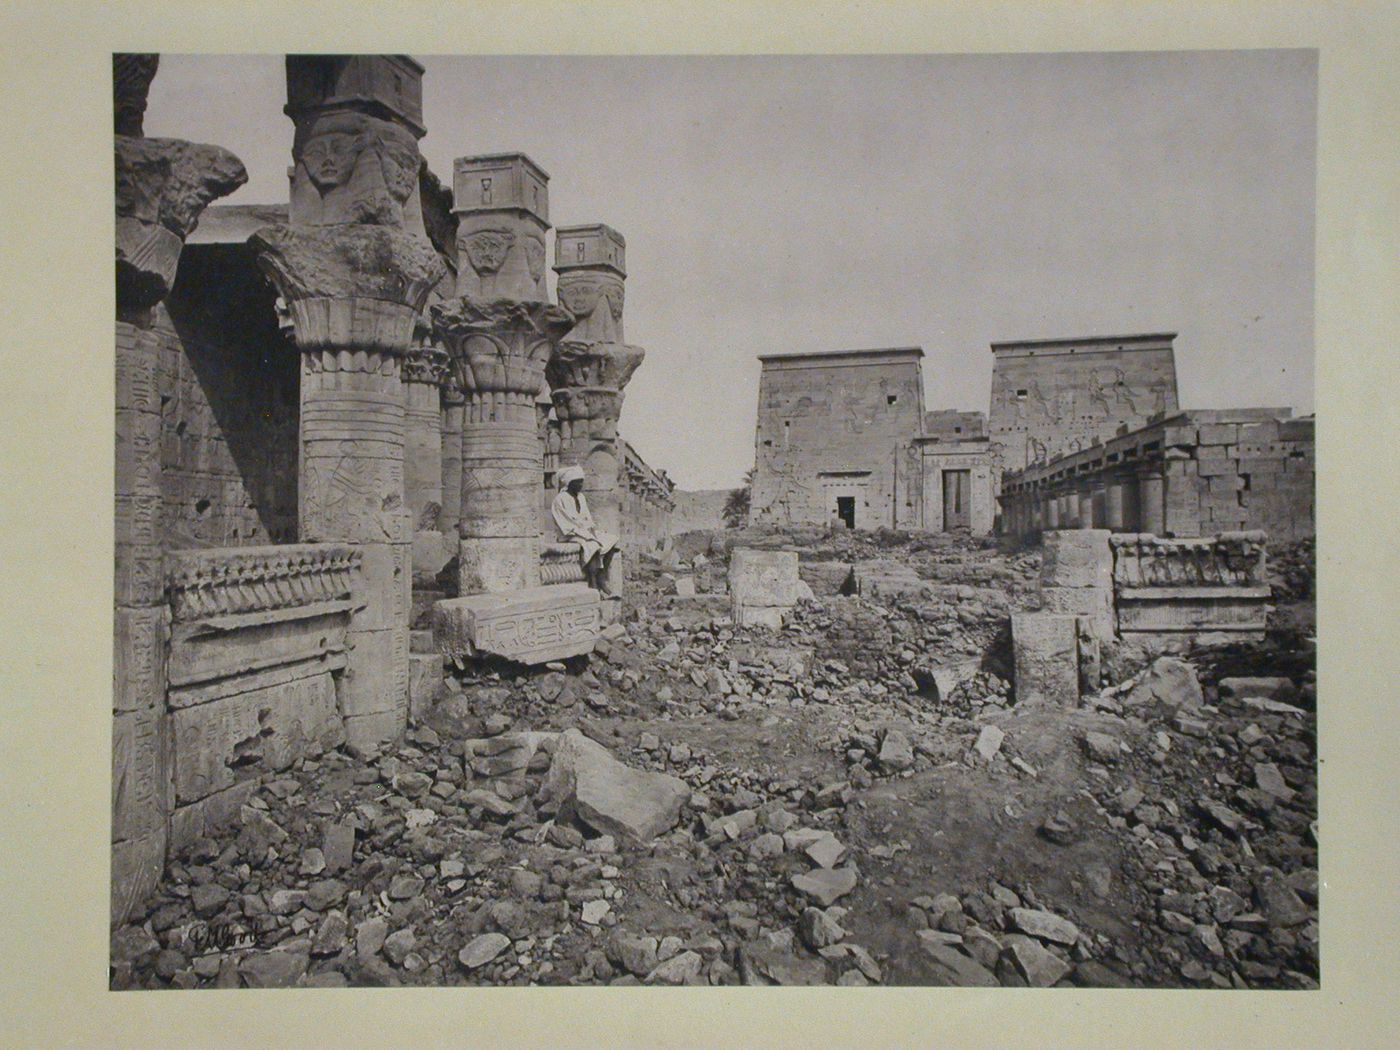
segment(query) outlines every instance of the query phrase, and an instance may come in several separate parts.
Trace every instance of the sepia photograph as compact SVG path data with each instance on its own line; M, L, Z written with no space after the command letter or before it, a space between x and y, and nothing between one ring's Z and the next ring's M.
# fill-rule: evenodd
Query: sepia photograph
M1320 948L1313 308L1318 51L1286 49L1015 54L603 56L115 53L112 57L115 159L115 562L108 986L112 991L433 986L778 986L1302 990L1328 987Z

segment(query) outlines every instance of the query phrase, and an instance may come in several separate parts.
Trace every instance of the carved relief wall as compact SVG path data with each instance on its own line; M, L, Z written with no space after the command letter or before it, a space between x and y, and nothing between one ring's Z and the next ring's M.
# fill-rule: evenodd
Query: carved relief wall
M1001 454L1000 470L1012 471L1093 445L1114 436L1122 425L1133 430L1146 424L1152 416L1177 411L1177 388L1172 333L995 344L988 432Z
M899 457L911 438L920 432L923 410L921 350L912 348L825 354L762 357L751 518L754 522L829 524L835 517L837 505L828 506L821 475L860 473L861 481L857 518L862 529L894 525L899 486L908 480Z
M167 549L294 542L297 534L298 393L297 354L278 330L273 293L257 272L251 252L241 245L186 245L176 283L166 303L156 311L155 331L160 344L161 465L162 515Z

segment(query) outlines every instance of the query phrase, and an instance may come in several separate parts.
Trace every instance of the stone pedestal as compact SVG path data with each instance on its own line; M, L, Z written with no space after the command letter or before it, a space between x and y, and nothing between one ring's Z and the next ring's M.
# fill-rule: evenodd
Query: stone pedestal
M535 665L591 652L602 626L599 594L580 582L522 589L508 593L482 594L439 602L434 608L433 635L443 657L459 663L489 655Z
M163 870L172 809L171 734L166 705L170 613L164 594L161 516L161 409L158 341L149 329L155 309L172 287L184 240L209 202L232 192L248 178L239 159L224 149L177 140L140 138L147 91L158 64L155 55L114 55L116 224L115 273L117 291L115 457L115 575L110 920L115 926L154 890Z
M729 585L731 596L732 617L736 626L766 626L778 630L801 595L797 553L793 551L767 551L739 548L732 551L729 573Z
M1108 530L1078 529L1047 533L1043 539L1040 590L1042 607L1046 612L1086 617L1094 634L1101 641L1111 641L1114 627L1112 571L1113 567Z

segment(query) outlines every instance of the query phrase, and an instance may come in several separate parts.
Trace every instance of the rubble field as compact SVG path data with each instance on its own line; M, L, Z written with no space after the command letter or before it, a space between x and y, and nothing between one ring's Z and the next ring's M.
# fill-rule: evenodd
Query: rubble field
M1101 684L1074 708L1014 705L1008 618L1036 605L1039 552L961 537L787 529L686 534L665 557L634 564L621 621L607 628L593 655L545 668L489 667L449 677L447 694L390 754L331 751L267 774L226 829L173 857L158 892L112 935L112 988L451 985L893 985L1312 988L1319 986L1315 688L1311 541L1275 553L1277 606L1266 642L1171 655L1108 649ZM733 627L724 583L734 546L798 550L801 577L811 591L781 630Z

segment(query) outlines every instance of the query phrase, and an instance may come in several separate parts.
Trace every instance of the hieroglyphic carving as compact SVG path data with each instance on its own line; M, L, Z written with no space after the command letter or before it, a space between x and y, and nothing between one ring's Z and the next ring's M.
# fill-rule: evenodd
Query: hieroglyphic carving
M488 654L528 663L541 663L589 651L595 642L602 621L598 593L580 583L566 583L553 586L539 586L505 594L481 595L440 602L434 608L434 636L443 655L458 662Z

